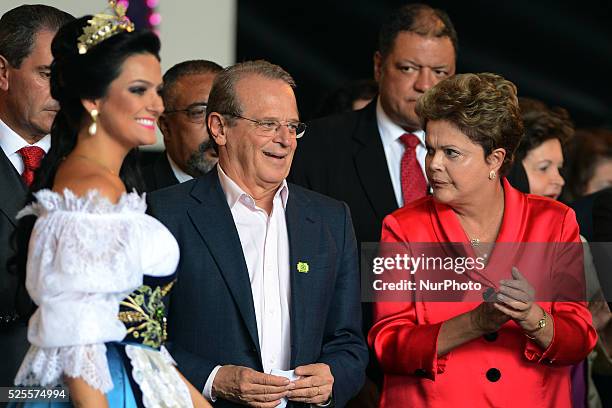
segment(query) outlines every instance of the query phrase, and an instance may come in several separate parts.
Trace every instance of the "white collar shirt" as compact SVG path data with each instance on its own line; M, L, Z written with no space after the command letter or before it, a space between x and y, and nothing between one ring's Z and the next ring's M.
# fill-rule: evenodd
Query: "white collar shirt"
M24 165L22 157L18 151L22 148L28 146L36 146L41 148L47 153L50 147L51 142L50 135L46 135L34 144L30 144L9 127L0 119L0 146L7 157L19 174L22 174L24 170Z
M290 328L290 305L289 242L285 214L289 191L285 179L273 197L273 207L270 214L256 205L254 199L240 188L218 165L217 169L220 182L237 229L248 271L256 318L258 336L264 373L271 373L272 369L286 370L290 368L291 333ZM218 366L210 373L202 394L213 402L212 383L220 366Z
M166 152L166 155L172 171L177 180L181 183L191 180L193 177L179 168L178 166Z
M392 184L398 207L403 207L403 198L401 184L401 160L405 150L404 145L399 138L406 133L412 133L419 139L419 143L416 148L416 155L426 180L425 165L426 150L425 143L425 132L422 130L408 132L393 122L384 111L378 97L376 107L376 116L378 128L381 139Z

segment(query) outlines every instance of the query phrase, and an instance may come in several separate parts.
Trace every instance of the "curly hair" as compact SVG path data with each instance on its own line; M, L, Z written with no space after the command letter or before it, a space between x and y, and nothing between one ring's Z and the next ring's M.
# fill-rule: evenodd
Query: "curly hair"
M546 141L552 139L557 139L563 147L574 136L574 126L570 118L568 113L565 109L558 107L549 108L546 104L538 100L529 98L522 97L518 99L524 127L524 135L516 151L515 160L519 161L524 159L530 150L536 148Z
M505 149L506 155L500 170L500 175L505 175L512 164L514 153L521 139L523 132L523 127L518 102L516 86L511 82L498 75L490 73L468 74L459 74L441 81L425 93L418 101L415 110L421 120L422 128L426 129L427 121L443 120L452 124L474 142L483 148L486 158L494 149L501 148Z

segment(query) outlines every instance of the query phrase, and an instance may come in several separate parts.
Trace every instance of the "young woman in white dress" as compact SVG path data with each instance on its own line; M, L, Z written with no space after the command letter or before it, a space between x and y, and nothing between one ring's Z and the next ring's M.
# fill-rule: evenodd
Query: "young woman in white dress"
M156 34L135 30L111 2L112 16L86 16L68 24L59 31L52 43L51 93L61 106L52 128L52 147L37 174L30 203L20 214L23 229L33 224L27 257L26 287L37 308L29 320L28 336L31 346L16 377L16 385L68 385L74 407L172 407L209 406L206 400L179 372L163 344L166 338L165 301L171 289L179 256L178 245L168 230L156 220L145 214L146 205L144 197L131 190L137 180L126 159L135 147L155 143L155 123L164 108L159 94L162 78L158 54L160 45Z

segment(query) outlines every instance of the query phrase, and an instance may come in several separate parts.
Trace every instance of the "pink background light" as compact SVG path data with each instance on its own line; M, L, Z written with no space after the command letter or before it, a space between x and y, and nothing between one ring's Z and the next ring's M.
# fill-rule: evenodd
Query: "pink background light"
M160 14L158 13L152 13L149 17L149 22L151 25L152 26L156 26L160 24L162 19Z

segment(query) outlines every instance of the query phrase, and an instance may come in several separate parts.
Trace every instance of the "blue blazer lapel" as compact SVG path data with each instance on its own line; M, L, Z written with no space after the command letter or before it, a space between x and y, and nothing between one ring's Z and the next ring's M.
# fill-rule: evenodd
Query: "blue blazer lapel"
M298 352L303 349L302 344L307 338L304 334L312 312L308 307L311 298L310 294L316 289L314 285L318 277L312 275L323 272L313 267L317 258L317 249L320 243L320 223L318 218L309 207L309 198L290 186L290 191L286 212L286 216L290 254L290 265L289 269L291 286L291 363L293 368L299 360ZM298 271L299 262L307 263L309 268L308 272Z
M216 168L206 175L200 178L194 186L191 195L201 204L188 210L189 217L208 248L218 267L230 291L252 340L260 356L261 352L258 337L256 318L248 271L242 249L238 233L224 194L219 182Z

